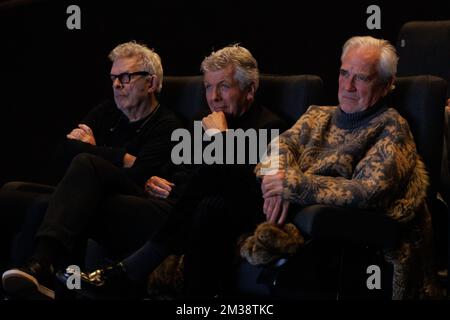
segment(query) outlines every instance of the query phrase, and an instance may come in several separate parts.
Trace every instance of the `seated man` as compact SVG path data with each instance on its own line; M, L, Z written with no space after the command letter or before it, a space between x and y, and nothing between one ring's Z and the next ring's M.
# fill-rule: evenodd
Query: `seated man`
M346 42L343 48L339 76L338 107L311 106L292 128L280 135L279 168L270 175L260 174L264 164L258 164L256 172L261 181L266 221L283 226L286 220L290 203L305 206L320 204L361 209L373 209L387 212L388 216L405 226L405 236L399 251L385 257L395 264L394 297L403 298L431 295L432 291L429 255L430 219L425 200L428 183L428 178L425 166L417 152L408 124L395 109L388 106L385 97L393 87L398 60L395 49L388 41L367 37L353 37ZM251 260L253 252L244 244L242 254ZM407 273L408 267L417 267L416 278L408 278L412 273ZM409 290L415 286L421 290L413 293Z
M41 284L42 279L51 277L53 266L61 256L61 252L67 253L67 258L74 258L73 252L82 247L87 235L92 232L111 234L116 230L115 237L111 236L107 239L124 250L134 246L134 241L139 241L139 235L146 234L161 221L167 206L163 204L159 206L145 200L146 196L143 187L148 176L162 173L161 168L170 160L171 134L181 124L169 109L159 104L156 94L161 91L163 72L159 56L145 46L130 42L118 46L109 54L112 61L111 77L116 105L103 105L93 111L88 118L87 122L92 128L84 124L70 133L67 138L75 140L76 148L85 151L75 157L53 195L39 231L35 256L25 268L8 270L3 275L3 286L5 291L11 294L26 295L31 291L37 290L49 296L54 295L46 286ZM159 209L157 214L147 215L148 206ZM133 205L138 205L143 210L133 210ZM128 214L123 208L130 209ZM106 211L110 216L103 216Z
M170 111L160 107L156 97L162 87L163 71L159 55L145 46L132 42L119 44L108 56L112 62L111 76L114 102L108 101L91 110L78 127L74 129L67 135L67 139L59 150L57 168L65 170L75 156L81 153L94 154L125 170L137 184L142 186L146 180L147 175L166 162L170 153L169 141L172 129L179 126ZM22 225L21 232L16 236L12 259L13 263L24 263L31 253L30 243L47 207L49 198L54 188L50 186L43 191L35 190L30 191L10 190L7 184L0 192L0 211L2 215L3 224L1 261L7 261L7 253L10 248L10 241L18 226Z
M243 154L235 154L229 158L225 147L219 162L211 165L184 165L178 168L172 177L151 177L147 183L147 190L154 197L160 199L177 199L169 219L157 233L141 248L118 264L97 270L86 276L86 282L82 283L82 291L93 289L99 294L109 289L113 290L114 284L120 282L120 278L127 277L136 282L144 283L149 273L155 268L172 252L184 252L188 246L197 250L217 268L203 274L202 282L215 288L216 281L221 282L228 274L228 267L233 255L235 240L240 233L251 230L261 218L257 212L248 209L255 202L248 199L260 199L253 170L257 161L251 162L252 155L247 154L246 160L240 165L235 161ZM215 141L221 134L225 146L231 137L229 129L243 129L249 132L253 129L267 129L254 131L258 134L257 141L262 138L261 133L272 133L271 129L284 129L286 125L281 119L264 107L252 104L259 84L259 74L257 62L248 50L236 45L220 49L204 59L201 66L203 74L207 100L211 113L202 119L203 129L216 129L216 135L211 138ZM220 227L207 230L199 230L198 238L204 243L200 246L190 240L192 235L198 231L194 226L203 221L205 215L211 216ZM247 140L244 150L238 148L237 152L249 153L251 149ZM205 250L207 245L216 246L214 251ZM233 159L232 163L228 163L225 159ZM194 149L192 159L197 156ZM210 239L210 233L216 234ZM257 195L252 194L254 190Z

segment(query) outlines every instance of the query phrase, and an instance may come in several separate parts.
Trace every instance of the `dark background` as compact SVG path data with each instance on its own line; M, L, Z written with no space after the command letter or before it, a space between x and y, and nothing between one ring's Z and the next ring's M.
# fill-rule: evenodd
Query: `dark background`
M340 50L344 41L353 35L370 35L384 38L395 44L400 27L408 20L450 20L450 1L364 1L356 2L340 1L336 3L321 1L210 1L206 2L182 1L122 1L118 3L107 1L19 1L0 1L0 151L0 184L12 180L21 180L46 182L46 174L54 148L89 110L103 99L111 97L110 81L108 76L111 64L107 58L109 51L119 43L134 40L146 43L162 56L165 75L199 75L199 66L203 58L213 50L237 42L248 48L259 62L261 72L273 74L317 74L325 81L324 103L335 104ZM81 7L81 30L69 30L65 27L68 15L65 8L75 3ZM367 30L367 6L375 4L381 7L381 30Z

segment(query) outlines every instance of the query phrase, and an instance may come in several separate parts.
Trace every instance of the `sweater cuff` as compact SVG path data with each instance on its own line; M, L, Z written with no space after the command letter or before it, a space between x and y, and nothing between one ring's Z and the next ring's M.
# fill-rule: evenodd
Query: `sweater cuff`
M295 169L292 168L285 171L285 178L283 182L283 192L282 196L283 200L286 200L290 202L298 202L299 194L298 194L303 177L304 176L300 169L295 168Z

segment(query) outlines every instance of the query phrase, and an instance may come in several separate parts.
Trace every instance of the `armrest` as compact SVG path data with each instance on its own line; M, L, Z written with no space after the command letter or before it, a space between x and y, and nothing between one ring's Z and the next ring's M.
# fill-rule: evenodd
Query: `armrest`
M400 230L398 224L381 212L359 210L342 208L323 205L313 205L301 209L295 216L293 222L304 235L316 239L332 238L362 245L372 245L387 248L394 247L398 243L400 235Z
M3 190L12 191L21 191L25 192L42 193L53 193L55 189L55 187L48 185L41 184L29 182L13 181L14 182L9 182L4 184L2 188Z

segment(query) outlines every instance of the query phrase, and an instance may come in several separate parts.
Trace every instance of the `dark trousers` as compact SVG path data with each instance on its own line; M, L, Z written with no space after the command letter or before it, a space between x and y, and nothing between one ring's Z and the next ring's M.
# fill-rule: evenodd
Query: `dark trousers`
M16 182L8 182L0 190L0 211L2 222L2 226L0 234L0 269L2 270L10 265L23 264L29 257L33 251L34 236L41 222L54 187L32 183Z
M43 221L37 233L37 238L54 239L67 254L71 254L84 247L88 238L93 238L109 249L115 252L118 256L127 254L142 245L147 240L166 218L171 208L170 202L148 198L143 189L135 184L124 172L107 161L95 156L87 154L81 154L75 157L63 178L58 185L51 199Z
M233 266L236 261L237 254L237 240L243 234L253 232L257 224L265 220L262 207L263 201L259 183L257 181L252 169L247 166L232 166L220 165L218 166L206 166L200 169L196 176L192 179L186 192L175 206L174 211L165 225L153 240L167 244L173 250L185 253L185 282L187 294L191 296L212 296L218 293L227 292L233 273Z

